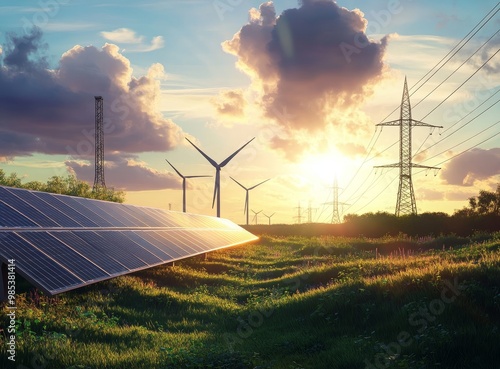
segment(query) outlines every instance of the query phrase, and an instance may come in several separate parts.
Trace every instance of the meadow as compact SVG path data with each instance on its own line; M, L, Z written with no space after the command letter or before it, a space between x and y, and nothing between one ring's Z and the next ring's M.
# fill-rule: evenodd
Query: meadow
M211 253L207 259L195 258L125 276L50 298L35 290L18 276L16 363L9 361L4 349L0 361L1 368L94 369L162 368L293 369L376 368L500 368L500 232L465 237L449 236L418 238L400 237L365 238L277 236L262 235L260 242ZM7 346L7 334L4 328L0 337L1 347ZM3 313L1 326L6 327L7 319Z

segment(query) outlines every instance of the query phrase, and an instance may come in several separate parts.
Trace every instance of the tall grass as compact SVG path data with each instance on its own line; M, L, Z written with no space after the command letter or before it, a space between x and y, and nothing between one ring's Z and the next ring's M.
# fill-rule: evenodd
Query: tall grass
M18 279L17 314L17 358L14 366L2 352L0 367L98 369L139 368L315 368L500 368L500 331L500 235L494 234L463 238L452 236L434 238L412 239L403 236L391 238L278 237L262 236L261 243L215 252L206 260L195 258L176 263L175 267L162 266L98 284L52 298L43 295ZM5 329L0 337L0 346L5 347L7 341Z

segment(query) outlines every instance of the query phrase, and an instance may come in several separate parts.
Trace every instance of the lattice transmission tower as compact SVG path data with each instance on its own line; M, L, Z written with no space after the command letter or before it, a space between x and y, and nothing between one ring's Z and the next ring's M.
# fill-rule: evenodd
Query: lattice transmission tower
M93 191L98 191L106 188L105 184L104 173L104 143L103 120L103 100L102 96L95 96L95 176L94 180Z
M441 168L420 165L412 163L412 127L417 126L436 128L444 128L441 126L436 126L412 119L410 99L408 91L406 76L405 79L403 93L400 110L400 118L396 120L381 123L376 126L400 126L400 158L399 163L389 165L375 166L375 168L399 168L400 172L399 179L399 186L395 214L397 216L409 214L417 214L417 210L412 180L412 168L439 169Z
M336 176L334 179L332 190L333 190L332 202L330 203L324 203L324 205L331 205L332 207L332 213L331 224L340 224L341 222L341 217L339 209L339 205L343 206L348 204L341 202L339 202L339 188L337 178Z

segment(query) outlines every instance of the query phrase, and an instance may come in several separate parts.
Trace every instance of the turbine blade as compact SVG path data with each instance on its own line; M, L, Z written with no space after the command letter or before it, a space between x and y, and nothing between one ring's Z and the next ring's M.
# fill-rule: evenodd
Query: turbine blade
M249 188L249 190L251 190L270 180L272 178L270 178L266 180L259 183L260 184L254 185L255 186Z
M248 196L246 196L245 199L244 213L245 215L247 210L248 204Z
M211 158L207 155L193 143L186 137L185 139L201 154L215 167L217 168L218 164Z
M170 162L166 159L165 159L167 162L174 170L180 177L185 178Z
M254 137L232 154L228 157L222 162L219 164L221 168L228 164L231 159L236 155L246 146L252 141L256 138Z
M206 175L193 175L191 176L185 176L185 178L205 178L212 177L214 176Z
M277 213L272 213L274 214L270 215L270 217L271 217Z
M240 183L232 177L230 176L231 179L244 189L247 190L247 188L245 187Z

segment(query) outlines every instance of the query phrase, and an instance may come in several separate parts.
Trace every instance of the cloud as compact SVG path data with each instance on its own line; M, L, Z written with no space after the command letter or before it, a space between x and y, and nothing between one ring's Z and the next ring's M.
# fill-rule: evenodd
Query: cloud
M367 22L362 12L356 9L351 11L341 7L331 0L304 0L299 8L285 10L278 18L272 1L262 4L259 9L251 9L249 23L243 26L232 38L222 44L223 50L237 57L236 67L251 77L254 87L261 92L260 105L266 116L274 120L286 130L290 136L299 131L314 133L323 131L325 126L338 124L331 117L333 112L341 112L348 108L358 107L372 92L374 87L384 76L386 68L383 60L388 39L386 36L379 41L369 40L365 33ZM286 109L291 118L284 121L276 114Z
M243 90L229 90L220 92L218 96L211 101L215 108L218 115L223 116L230 117L234 117L238 118L244 116L244 110L246 106L246 101L243 95Z
M104 31L100 33L102 37L109 41L111 41L120 44L133 44L137 46L129 48L123 51L132 52L148 52L156 50L164 47L164 40L162 36L156 36L152 39L150 44L144 44L144 36L138 36L136 32L131 29L125 28L120 28L113 31L108 32Z
M178 176L170 172L161 172L147 166L145 162L139 161L135 157L123 158L118 157L110 161L107 160L105 164L105 180L107 184L114 184L122 190L133 191L170 189L181 189L181 182ZM88 162L82 161L69 160L65 162L68 169L80 179L92 183L94 179L94 166Z
M113 31L108 32L104 31L99 34L103 37L109 41L120 43L134 44L143 42L144 38L143 36L137 36L135 31L127 28L120 28Z
M22 36L10 35L4 49L3 62L0 66L0 157L26 156L35 153L66 155L81 159L93 158L94 127L95 117L94 96L99 95L104 97L104 124L106 159L110 153L124 157L143 152L169 151L182 142L184 133L173 121L164 118L157 104L161 96L160 82L165 76L162 64L153 64L146 75L137 78L133 77L129 60L120 53L117 45L106 44L101 48L90 46L76 46L64 53L56 69L48 69L44 58L40 56L40 49L44 47L41 31L35 28L31 33Z
M475 57L475 63L477 67L480 67L482 64L487 63L484 67L484 69L489 75L493 76L497 76L500 71L500 62L498 62L498 58L494 58L487 62L491 57L497 52L500 46L500 40L496 39L492 39L482 51L476 59Z
M441 191L439 191L431 189L420 189L419 191L419 195L422 200L436 201L437 200L444 200L444 193Z
M441 172L441 178L448 184L467 186L472 186L476 180L484 180L500 174L500 148L494 148L486 150L477 148L465 153L451 160L450 163L445 166Z

